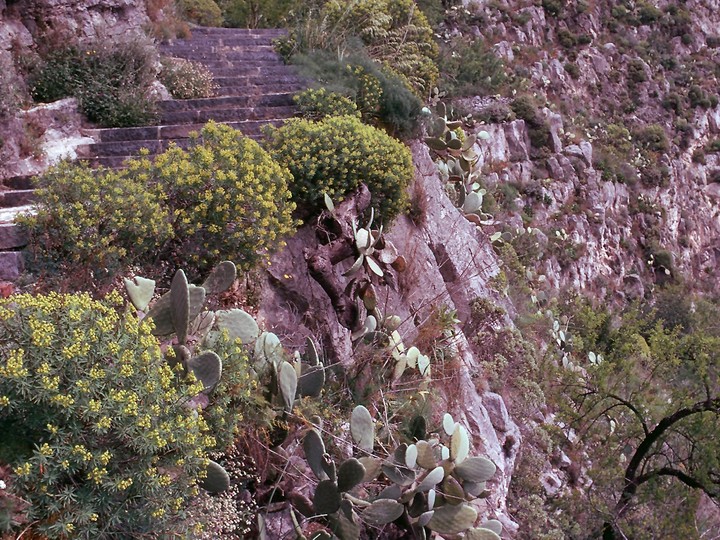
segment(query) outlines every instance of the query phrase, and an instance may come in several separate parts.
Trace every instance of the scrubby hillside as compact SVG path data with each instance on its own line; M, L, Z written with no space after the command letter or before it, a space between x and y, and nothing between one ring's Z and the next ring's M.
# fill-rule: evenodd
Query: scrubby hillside
M7 176L32 158L32 173L44 164L20 144L32 128L20 106L33 92L23 74L61 73L40 37L70 35L87 45L107 26L168 37L191 30L177 16L206 25L287 25L276 50L314 84L296 99L299 118L266 130L259 144L224 126L211 125L182 147L127 162L121 170L98 172L67 164L43 176L36 217L22 218L36 260L22 286L34 294L0 300L0 501L0 530L14 535L26 528L49 538L164 537L165 533L191 538L508 538L525 539L714 538L719 534L720 338L717 276L720 182L720 5L717 1L673 3L542 0L474 3L372 0L300 3L231 0L133 3L87 2L72 13L66 3L46 1L25 12L25 2L3 3L5 83L19 99L0 101L7 132ZM88 296L47 293L78 288L106 298L94 304ZM17 41L37 66L25 66L10 44ZM158 496L172 483L173 499ZM73 114L72 127L89 120ZM154 327L136 321L148 314Z

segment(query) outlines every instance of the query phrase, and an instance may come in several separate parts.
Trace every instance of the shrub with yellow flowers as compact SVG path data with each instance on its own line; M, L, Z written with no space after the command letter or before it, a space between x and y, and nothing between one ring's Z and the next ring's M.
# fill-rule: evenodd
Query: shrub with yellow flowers
M162 207L159 193L144 183L141 178L130 176L120 171L106 170L94 171L85 165L76 165L63 162L39 178L38 202L35 214L21 215L15 220L28 231L31 249L40 262L52 266L56 264L70 268L76 273L81 266L92 272L100 270L111 272L130 262L136 262L141 255L151 253L153 249L171 236L166 210Z
M289 189L291 174L255 142L230 127L210 122L200 133L189 150L173 147L153 160L146 155L128 161L122 171L93 171L85 166L62 164L42 177L35 215L21 216L17 221L28 230L31 249L43 263L77 273L85 268L97 277L112 276L126 265L163 261L195 271L204 271L223 259L232 259L244 270L250 269L273 251L283 246L283 237L293 233L298 223L291 216L295 208Z
M0 301L0 462L12 465L14 477L9 489L27 503L27 522L32 524L33 531L48 538L129 538L153 536L159 531L170 535L183 533L186 502L198 492L197 480L209 466L205 451L216 444L203 417L185 405L199 391L197 382L184 379L179 371L173 371L164 359L150 323L140 323L134 313L119 314L116 308L123 301L116 292L97 302L86 294L53 294L45 295L17 295Z
M240 132L228 126L210 122L202 130L188 151L174 147L157 157L151 167L152 180L164 194L164 203L169 212L174 237L168 257L182 267L204 270L224 259L231 259L242 269L247 270L284 245L283 237L294 232L297 224L291 217L295 208L288 186L291 180L289 171L279 164L253 140L242 136Z
M406 188L413 176L412 157L407 147L381 130L365 124L355 116L335 116L317 122L301 119L292 119L280 127L268 130L268 145L276 160L286 165L295 178L290 187L295 202L305 211L311 214L319 212L323 207L323 193L336 201L340 201L362 183L367 185L372 195L372 205L388 222L407 208Z

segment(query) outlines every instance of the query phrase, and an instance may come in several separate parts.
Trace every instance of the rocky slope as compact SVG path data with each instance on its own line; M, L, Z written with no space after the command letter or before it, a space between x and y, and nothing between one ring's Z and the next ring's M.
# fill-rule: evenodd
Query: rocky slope
M542 260L539 270L553 290L562 287L591 291L596 298L643 296L656 279L666 280L666 269L674 276L684 275L698 286L713 289L720 227L717 208L720 155L711 144L720 137L720 107L717 100L719 6L717 2L688 2L680 7L674 4L581 2L576 5L546 1L542 7L526 2L492 2L470 10L464 20L464 33L480 33L503 59L515 78L516 91L534 95L551 136L545 146L531 145L532 132L522 119L483 127L492 135L481 149L485 185L496 195L505 196L504 204L493 212L498 221L512 230L528 225L536 230L536 253L525 254L530 259ZM512 100L488 97L465 100L467 110L487 117L487 111ZM648 126L660 126L668 144L653 147L645 137Z

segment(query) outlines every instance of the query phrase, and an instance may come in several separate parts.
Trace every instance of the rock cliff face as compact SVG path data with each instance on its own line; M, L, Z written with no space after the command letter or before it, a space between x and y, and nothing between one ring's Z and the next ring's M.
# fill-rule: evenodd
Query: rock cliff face
M55 33L72 36L80 40L96 38L105 39L143 33L143 28L149 21L144 2L136 2L129 0L21 0L8 2L4 0L0 5L0 15L5 19L2 26L10 26L18 36L26 36L27 32L35 39Z
M454 337L452 344L454 359L451 372L435 365L439 380L432 385L439 410L443 407L472 432L474 450L481 455L486 455L498 465L498 472L490 487L492 494L481 509L487 516L502 519L510 530L515 526L506 513L505 502L514 465L522 440L519 428L510 417L501 395L487 392L482 369L463 330L470 319L472 302L479 298L496 298L498 294L487 285L499 271L499 263L484 233L464 218L447 197L427 148L417 141L412 147L416 171L415 182L422 201L414 201L425 208L425 223L419 227L406 217L399 217L388 237L409 263L406 270L395 274L397 289L386 286L379 290L380 306L383 313L397 315L404 321L399 330L405 343L415 343L424 322L440 307L456 311L459 322L453 325ZM262 289L259 320L291 347L301 347L306 336L312 335L323 344L327 364L340 363L343 369L351 372L357 370L349 331L341 326L326 294L310 275L303 252L317 244L312 223L287 242L289 246L272 258Z
M544 9L526 2L502 1L481 6L473 17L482 23L471 29L483 35L521 80L520 87L547 105L542 111L550 131L550 140L540 153L531 144L523 120L482 126L492 137L480 147L486 187L514 191L515 199L494 213L499 223L516 229L524 225L540 230L536 235L542 272L553 289L565 287L592 292L597 298L642 296L658 279L665 280L668 273L687 276L698 288L714 289L720 234L719 203L720 153L707 150L708 144L720 138L720 108L717 97L720 13L717 1L692 1L681 7L661 1L644 11L632 11L611 2L567 4L543 1ZM649 153L642 148L641 131L649 125L659 125L669 140L668 146ZM468 111L481 112L506 100L489 97L465 100ZM606 150L619 144L618 137L626 138L633 148L623 157ZM623 168L622 175L613 177L606 169Z

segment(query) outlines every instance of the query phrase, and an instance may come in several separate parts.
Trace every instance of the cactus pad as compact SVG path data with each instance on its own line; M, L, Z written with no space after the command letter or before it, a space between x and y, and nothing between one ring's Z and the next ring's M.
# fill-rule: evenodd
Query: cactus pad
M199 483L200 487L212 493L219 493L227 490L230 486L230 479L228 474L222 466L211 460L209 460L206 472L207 472L206 477L200 480Z
M216 266L202 285L208 294L218 294L228 289L235 281L237 274L237 270L235 264L230 261L223 261Z
M354 458L349 458L342 463L337 473L337 485L340 492L344 492L349 491L362 482L365 476L365 468L361 462Z
M315 509L318 514L331 514L339 510L342 499L335 482L328 480L324 480L318 483L313 499L313 502Z
M464 503L459 505L446 505L435 509L434 513L427 526L432 530L442 535L452 535L457 534L466 530L473 526L477 518L477 510Z
M373 451L375 434L375 428L373 420L368 410L362 405L356 406L351 415L350 426L352 438L355 444L362 450L369 452Z
M478 483L487 481L495 474L496 468L495 464L486 458L482 457L471 457L456 466L454 470L457 475L465 481Z
M361 514L361 518L366 522L372 525L379 526L388 524L399 518L403 513L405 509L404 505L392 499L378 499L369 506L365 508Z
M129 297L135 308L141 311L145 311L154 294L156 281L138 276L137 276L132 280L124 278L125 287Z

